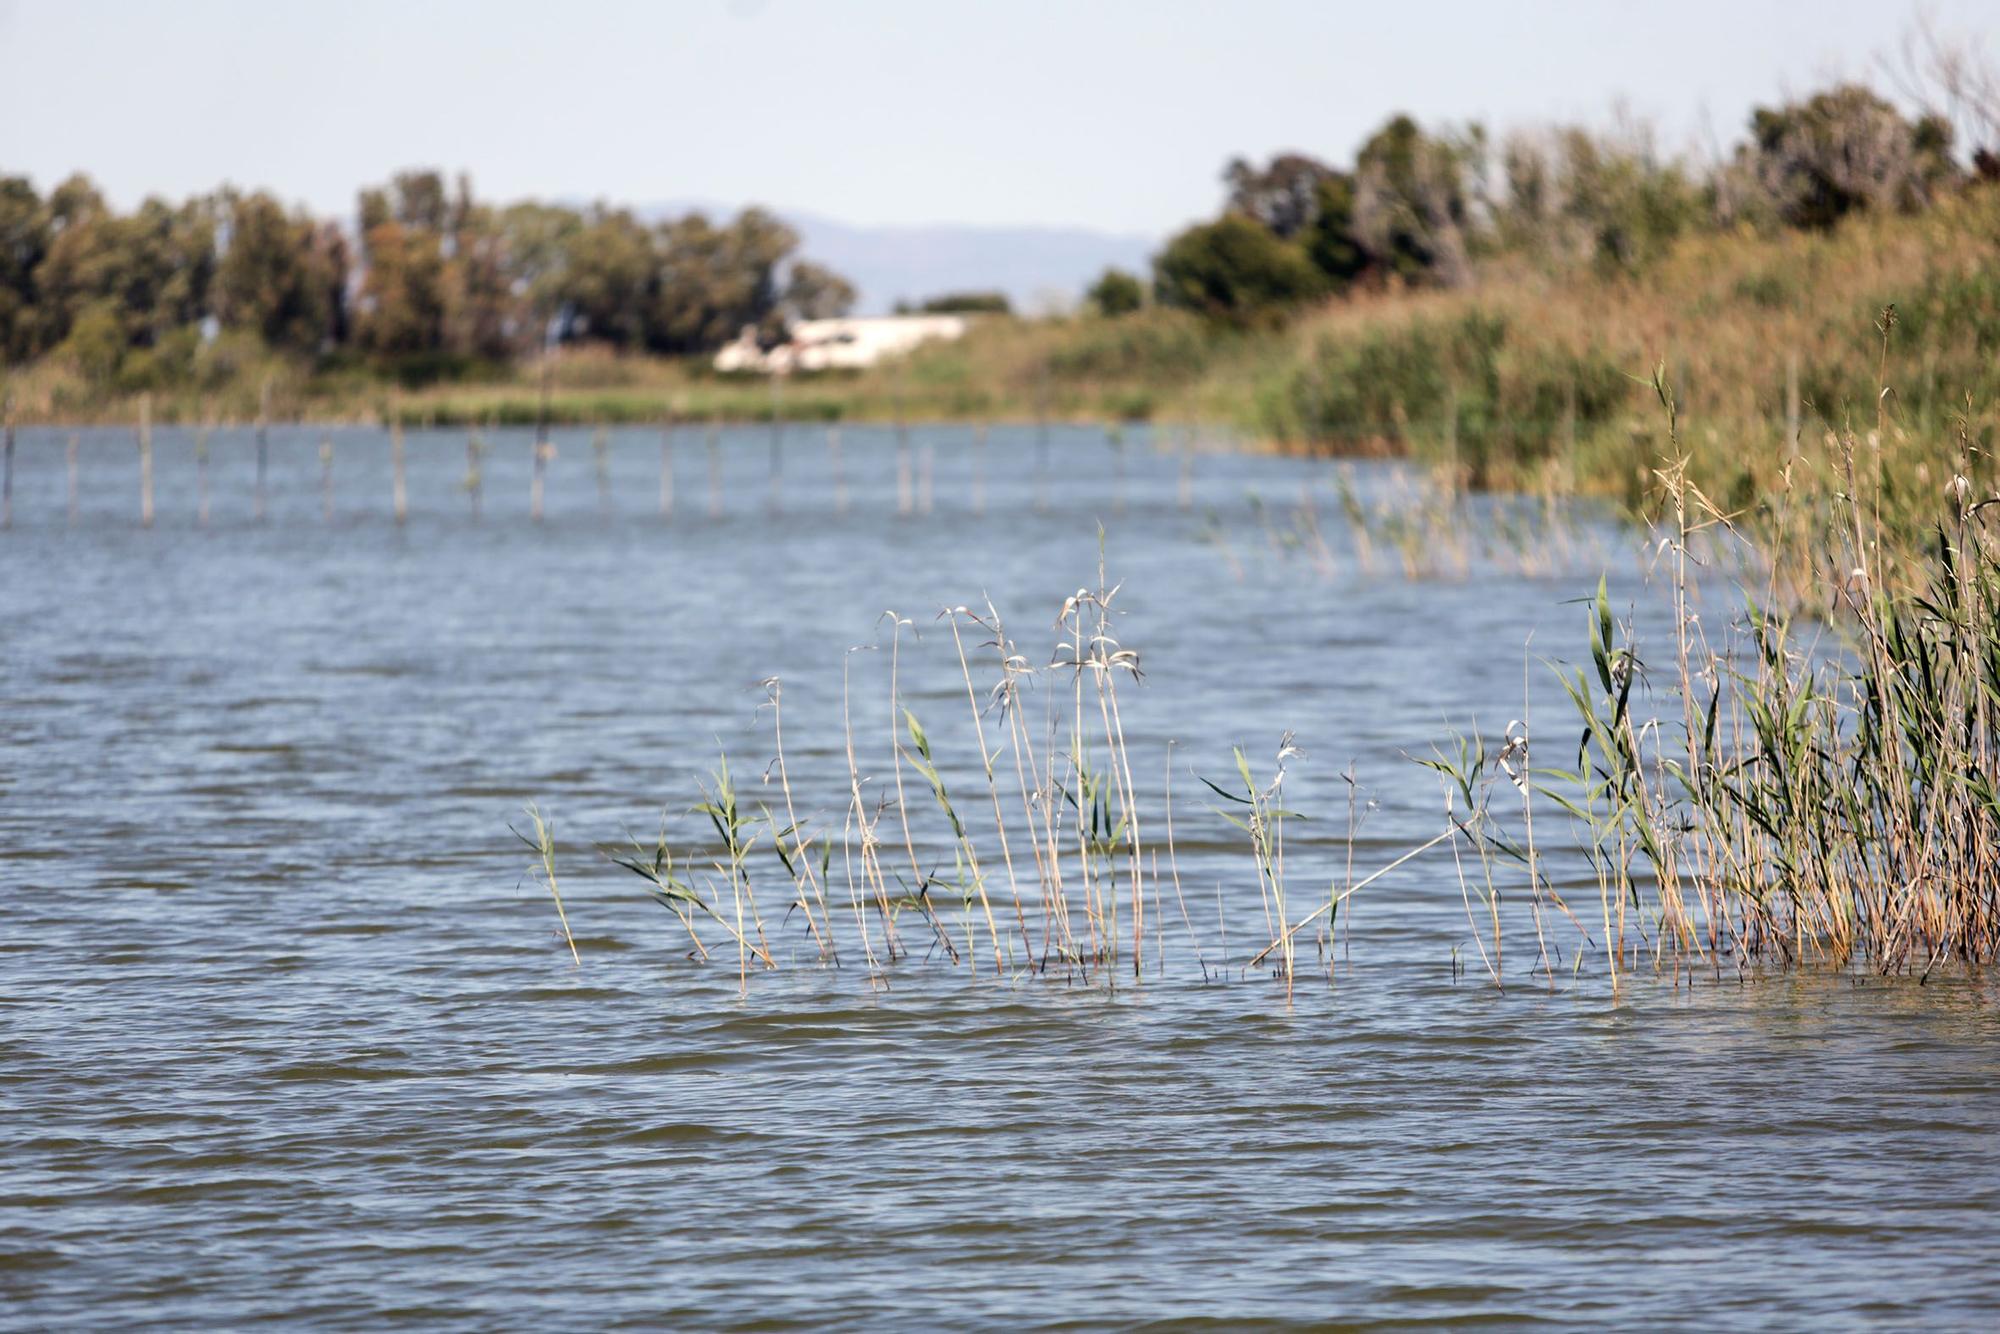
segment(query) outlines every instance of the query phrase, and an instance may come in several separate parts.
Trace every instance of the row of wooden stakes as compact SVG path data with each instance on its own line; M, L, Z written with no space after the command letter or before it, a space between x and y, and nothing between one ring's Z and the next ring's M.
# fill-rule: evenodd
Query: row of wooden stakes
M935 448L927 443L912 450L907 425L897 422L896 513L905 516L931 513L934 503ZM141 526L152 527L155 515L151 400L141 398L136 434L139 463L139 509ZM389 425L393 515L398 524L408 520L404 427L398 419ZM547 469L556 452L545 425L534 434L529 513L537 521L543 519ZM269 420L261 415L255 430L254 518L262 522L268 515ZM661 517L671 517L675 510L674 465L676 425L669 423L662 427L658 505ZM483 500L482 458L490 447L476 431L468 434L464 488L473 517L479 517ZM708 516L720 517L723 511L720 427L712 422L706 426ZM0 528L12 526L15 434L11 421L4 426L4 445L0 445ZM830 426L826 438L836 512L844 515L849 507L849 488L843 464L841 430ZM784 452L782 423L772 426L767 504L773 513L781 509ZM205 527L211 513L206 429L196 441L197 522ZM985 514L987 426L976 427L971 512ZM1038 430L1034 476L1036 510L1045 511L1049 504L1049 444L1046 426ZM320 442L322 515L330 521L334 512L334 446L329 435ZM73 524L79 515L79 436L71 434L66 449L69 518ZM608 510L611 503L607 434L599 427L593 444L601 505ZM1178 499L1181 510L1192 508L1193 454L1191 437L1181 450ZM1114 507L1121 513L1124 505L1125 457L1122 435L1114 429L1107 433L1115 452Z

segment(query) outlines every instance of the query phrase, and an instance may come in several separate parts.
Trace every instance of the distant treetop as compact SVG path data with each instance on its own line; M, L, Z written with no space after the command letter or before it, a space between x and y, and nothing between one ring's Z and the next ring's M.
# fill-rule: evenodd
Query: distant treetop
M1748 137L1720 167L1704 172L1656 153L1649 132L1627 125L1607 134L1576 126L1510 135L1496 150L1480 124L1427 130L1408 115L1391 115L1359 148L1349 169L1296 152L1281 152L1262 165L1237 157L1223 168L1223 213L1174 236L1154 260L1154 287L1160 301L1239 326L1269 321L1301 303L1337 296L1357 285L1465 286L1482 257L1505 253L1630 273L1651 262L1685 232L1704 227L1827 228L1853 212L1918 210L1973 180L2000 176L2000 142L1970 144L1971 175L1955 160L1952 117L1940 112L1911 117L1865 86L1844 84L1752 114ZM1957 118L1978 128L1981 138L2000 141L2000 93L1991 105L1957 106ZM1110 312L1093 288L1092 304Z
M206 344L241 342L316 361L359 358L410 380L519 356L551 342L595 342L634 352L697 353L720 347L748 327L772 331L788 320L845 313L856 299L852 284L823 266L797 258L798 235L770 214L753 207L720 224L696 213L651 224L608 204L578 209L527 201L499 207L475 197L469 178L412 169L359 192L353 230L285 206L267 192L216 191L176 205L151 197L130 214L114 213L86 177L72 176L42 198L25 177L0 177L0 358L14 364L47 355L66 357L92 382L128 384L190 376Z
M895 312L899 314L985 314L1008 315L1012 313L1011 303L1005 292L995 291L950 292L936 295L914 305L906 301L896 303Z

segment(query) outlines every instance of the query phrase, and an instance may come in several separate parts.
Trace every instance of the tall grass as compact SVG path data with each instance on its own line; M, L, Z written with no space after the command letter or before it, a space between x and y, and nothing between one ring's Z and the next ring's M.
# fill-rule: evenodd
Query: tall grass
M1899 311L1892 419L1911 441L1947 441L1969 415L1973 433L1989 437L2000 420L2000 189L1975 189L1917 217L1855 217L1830 232L1692 236L1636 277L1494 267L1469 291L1381 294L1332 305L1295 326L1279 356L1263 361L1234 409L1253 434L1304 448L1408 454L1460 470L1474 487L1579 489L1611 496L1638 510L1654 487L1653 470L1671 449L1648 388L1626 372L1662 359L1688 428L1670 446L1693 480L1734 511L1781 487L1797 450L1800 418L1824 420L1835 430L1867 431L1877 417L1877 315L1890 304Z
M718 925L735 947L738 972L858 958L885 985L897 961L920 954L996 976L1108 981L1163 968L1169 923L1207 977L1264 972L1289 988L1310 969L1300 945L1314 945L1329 974L1343 907L1389 873L1449 842L1471 941L1492 983L1505 986L1525 967L1549 987L1588 971L1615 983L1635 972L1860 966L1927 977L1945 962L1976 966L2000 955L2000 540L1989 501L1956 484L1908 589L1886 577L1892 538L1873 519L1873 492L1859 483L1831 503L1827 563L1852 562L1828 612L1781 614L1729 578L1738 613L1708 611L1697 576L1743 536L1677 465L1665 465L1660 587L1676 628L1663 648L1642 645L1603 582L1586 602L1586 660L1560 670L1572 721L1515 720L1493 741L1467 736L1427 758L1449 793L1440 831L1357 878L1354 827L1304 866L1327 883L1301 891L1287 849L1286 769L1302 754L1288 734L1262 774L1240 748L1229 779L1197 772L1215 813L1243 836L1241 883L1218 898L1212 933L1186 903L1170 766L1162 800L1137 788L1140 769L1123 731L1119 687L1139 681L1138 658L1115 621L1116 585L1081 590L1064 601L1047 665L1031 665L991 607L941 612L963 683L974 754L953 767L901 689L906 617L887 621L888 773L869 772L847 702L847 799L833 812L800 812L793 795L776 682L770 685L776 752L765 778L777 797L753 812L723 761L689 809L709 824L708 839L604 852L642 877L705 958L699 923ZM787 946L760 909L754 862L768 856L783 870ZM538 819L532 841L554 892L552 841ZM1842 441L1843 463L1866 445Z
M836 813L799 812L793 797L776 682L769 685L781 809L750 815L724 761L693 807L713 834L698 848L608 853L645 878L686 929L713 920L736 942L739 971L860 958L878 982L917 952L983 973L1106 982L1163 968L1169 923L1178 923L1204 978L1260 972L1293 987L1314 947L1329 977L1344 906L1391 871L1447 845L1469 938L1494 986L1527 974L1549 988L1589 973L1616 985L1636 972L1715 976L1758 968L1864 968L1928 978L1945 965L1977 967L2000 957L2000 495L1978 414L1967 412L1942 435L1899 419L1892 384L1899 314L1886 306L1874 322L1872 422L1803 431L1774 491L1734 507L1701 483L1675 378L1664 364L1649 378L1662 448L1650 473L1647 597L1671 628L1663 642L1644 641L1602 577L1583 603L1581 660L1556 669L1570 716L1538 720L1527 702L1498 737L1460 736L1422 760L1443 784L1439 831L1356 879L1355 824L1303 866L1288 854L1287 770L1303 753L1287 733L1264 768L1238 748L1232 778L1195 771L1246 852L1234 889L1217 888L1215 931L1186 903L1169 751L1161 798L1140 790L1138 774L1157 771L1127 741L1121 695L1143 681L1107 572L1062 601L1046 661L1030 659L992 605L940 611L963 688L974 759L951 764L903 691L904 652L918 632L914 618L884 614L887 735L870 744L854 727L855 653L842 660L847 794ZM762 839L783 865L790 901L781 926L767 931L748 868ZM537 847L553 893L553 846L537 816ZM1356 500L1356 535L1383 531ZM887 775L863 764L887 740Z
M1580 739L1573 749L1531 751L1526 723L1511 726L1501 751L1470 738L1426 761L1446 778L1453 808L1476 812L1467 830L1474 868L1461 881L1489 910L1475 922L1494 982L1502 981L1500 886L1523 878L1538 930L1536 966L1552 984L1563 962L1562 944L1543 932L1542 906L1575 926L1574 969L1595 953L1612 979L1643 965L1676 970L1859 965L1927 977L1945 961L1978 966L2000 955L2000 542L1993 518L2000 496L1971 482L1981 451L1967 422L1953 436L1959 460L1925 505L1908 495L1912 467L1884 406L1870 432L1829 432L1822 451L1796 460L1788 489L1748 516L1729 513L1691 479L1687 454L1677 452L1657 467L1659 580L1675 631L1659 652L1641 644L1601 583L1587 607L1588 662L1562 673ZM1584 853L1597 914L1588 924L1574 913L1536 853L1536 801ZM1704 614L1701 575L1723 571L1735 614ZM1668 441L1680 440L1680 409L1664 371L1653 379ZM1885 347L1895 322L1887 311L1878 325Z
M980 320L960 342L926 344L909 357L867 370L794 374L779 395L766 376L715 373L706 357L667 358L619 353L587 345L564 348L547 368L546 417L557 425L657 425L660 421L813 422L919 420L1101 421L1164 417L1183 410L1188 386L1270 351L1276 344L1210 328L1183 312L1156 310L1117 320L1086 316L1032 320ZM153 386L156 415L162 423L187 423L209 416L244 421L260 412L268 384L273 410L282 418L383 423L393 416L408 424L450 427L527 426L544 419L543 359L490 368L476 378L400 387L390 402L382 380L351 367L323 370L273 357L242 358L233 352L191 379ZM53 358L8 374L22 421L131 421L139 392L91 381L75 367Z
M517 837L535 852L535 860L532 870L552 896L560 923L564 941L572 957L573 964L580 966L580 958L563 903L555 868L556 852L553 825L545 819L537 805L531 803L524 809L533 830L532 838L518 830L514 831Z
M1288 984L1308 967L1299 946L1313 940L1331 969L1331 933L1301 934L1319 914L1298 921L1297 874L1287 866L1285 827L1303 816L1284 802L1287 767L1303 754L1288 735L1280 740L1271 769L1258 778L1240 749L1232 783L1197 775L1245 839L1245 879L1256 881L1257 896L1228 895L1218 943L1190 911L1180 880L1173 776L1167 768L1163 802L1140 783L1141 764L1125 731L1126 694L1143 681L1138 650L1124 639L1119 591L1100 565L1097 582L1066 597L1052 621L1054 645L1039 661L1023 651L993 605L944 607L935 617L960 680L971 756L948 757L903 690L904 657L918 630L913 618L884 613L879 644L843 659L844 799L810 810L796 800L780 683L765 682L773 754L761 780L768 800L747 796L725 755L685 809L702 830L676 841L664 816L656 839L600 846L602 857L640 878L699 962L717 957L709 932L719 930L732 948L740 987L748 988L752 971L859 963L881 985L914 955L997 977L1045 976L1098 984L1163 972L1174 926L1207 977L1264 970ZM888 736L856 725L857 660L874 660ZM552 833L536 808L529 808L538 872L558 904ZM1345 881L1304 891L1321 911L1378 878L1354 879L1351 819ZM774 882L785 886L783 914L767 912Z

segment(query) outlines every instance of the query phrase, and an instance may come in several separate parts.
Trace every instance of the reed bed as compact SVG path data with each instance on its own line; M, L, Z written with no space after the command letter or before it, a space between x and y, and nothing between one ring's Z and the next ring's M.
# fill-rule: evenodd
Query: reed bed
M1349 577L1399 576L1410 582L1466 579L1475 569L1541 579L1601 567L1611 557L1602 537L1615 526L1615 515L1603 506L1579 501L1552 485L1518 496L1483 494L1470 489L1463 469L1413 465L1386 472L1365 496L1351 461L1331 465L1331 500L1310 482L1301 483L1294 499L1278 503L1253 492L1248 498L1252 533L1232 536L1220 518L1212 515L1201 537L1220 551L1237 579L1247 575L1244 555L1266 550L1281 562L1298 564L1326 582Z
M731 952L740 978L788 965L859 966L881 984L905 961L932 959L998 977L1048 977L1108 985L1164 973L1168 949L1185 950L1205 980L1264 976L1284 986L1335 972L1352 934L1351 899L1419 857L1457 894L1466 924L1451 959L1472 960L1492 985L1562 986L1653 973L1678 979L1772 969L1862 969L1929 979L1942 967L1978 968L2000 955L2000 506L1989 449L1970 413L1945 442L1899 430L1883 393L1872 430L1824 430L1789 460L1784 489L1733 512L1692 481L1678 402L1664 367L1652 377L1669 448L1654 470L1644 598L1671 628L1662 643L1639 634L1638 601L1618 607L1604 577L1581 603L1585 652L1577 664L1524 662L1523 711L1498 737L1456 736L1414 759L1437 775L1443 797L1434 832L1389 853L1357 839L1365 812L1350 800L1344 836L1316 836L1299 857L1286 777L1304 752L1288 733L1263 757L1238 748L1226 764L1184 770L1176 805L1176 753L1138 754L1125 733L1125 707L1144 674L1101 557L1096 582L1062 601L1047 658L1031 658L991 603L940 610L974 753L949 764L904 689L904 654L920 632L915 619L886 613L879 637L887 680L857 680L854 651L842 660L844 798L830 808L802 810L794 798L778 681L765 683L775 751L753 802L740 793L725 756L692 807L711 837L600 851L643 881L698 959ZM1183 885L1190 815L1211 868L1223 829L1237 850L1228 884ZM1533 672L1555 672L1569 713L1545 724L1529 708ZM855 723L856 692L884 688L891 735L864 736ZM537 875L555 891L553 838L535 815ZM1449 496L1429 522L1463 532ZM1348 513L1354 542L1370 541L1371 516ZM1883 374L1894 316L1882 314Z
M1596 955L1613 981L1637 968L1717 974L1756 966L1866 968L1927 978L1947 962L1976 968L2000 952L2000 539L1993 522L2000 493L1974 486L1986 454L1968 418L1953 440L1960 458L1925 503L1909 486L1935 448L1894 430L1885 408L1869 433L1831 432L1787 469L1787 488L1750 516L1729 514L1690 480L1684 453L1656 469L1655 590L1671 607L1673 636L1655 652L1616 611L1603 581L1587 604L1588 662L1560 670L1572 714L1558 747L1532 749L1528 721L1513 721L1498 742L1462 737L1424 761L1445 779L1447 817L1465 822L1460 882L1469 924L1491 980L1505 978L1502 898L1523 898L1534 934L1534 967L1550 984ZM1539 808L1544 840L1552 828L1583 855L1585 875L1559 886L1535 832ZM1680 438L1679 410L1663 372L1654 381L1670 441ZM1701 576L1720 571L1729 603L1720 614L1704 606Z
M1030 657L993 605L947 607L934 615L925 646L948 660L958 680L955 730L974 750L948 763L904 690L905 656L921 628L914 619L885 612L874 652L850 651L841 662L844 799L807 811L794 795L782 682L763 682L773 752L752 792L739 782L725 754L687 808L700 832L677 842L669 814L653 840L598 845L599 856L641 880L692 960L731 962L746 989L753 974L789 966L858 967L885 986L898 965L927 959L998 977L1045 976L1106 985L1163 972L1168 948L1186 949L1206 979L1261 969L1290 983L1311 946L1330 968L1336 902L1353 888L1355 810L1350 810L1345 882L1297 890L1287 868L1285 829L1302 816L1284 804L1286 768L1303 753L1287 734L1262 767L1238 749L1219 779L1197 774L1181 786L1197 792L1214 827L1230 829L1253 900L1217 886L1217 912L1246 919L1208 931L1206 911L1183 890L1176 833L1192 812L1175 806L1174 752L1140 757L1125 733L1126 696L1143 681L1139 652L1121 639L1120 587L1100 578L1065 598L1050 626L1054 643L1046 657ZM534 877L556 894L554 834L537 807L522 841L535 851ZM891 735L869 735L856 722L856 693L870 685L885 692ZM875 682L857 680L856 661L877 663ZM1307 933L1313 904L1326 920Z
M1617 985L1632 974L1860 967L1927 978L1943 965L1980 966L2000 953L2000 542L1992 516L2000 496L1978 501L1954 479L1921 585L1901 591L1887 577L1889 542L1861 485L1832 501L1824 564L1851 562L1829 613L1780 613L1727 577L1738 611L1709 620L1697 575L1743 535L1670 465L1659 476L1672 511L1658 545L1657 584L1678 629L1657 655L1615 609L1605 582L1585 602L1587 660L1558 670L1573 714L1542 740L1527 709L1498 738L1458 737L1416 761L1437 772L1446 795L1437 832L1375 866L1357 866L1357 809L1350 803L1344 837L1318 839L1305 860L1288 855L1287 771L1303 752L1288 733L1261 764L1239 748L1225 765L1184 775L1177 805L1173 755L1137 756L1124 731L1124 696L1142 680L1139 652L1121 638L1116 586L1104 582L1064 599L1048 659L1030 660L991 605L942 610L975 754L949 767L901 685L912 619L883 620L891 737L861 737L854 724L854 653L842 660L844 802L802 812L793 793L780 682L765 683L775 752L750 798L723 757L689 809L708 833L676 847L665 819L654 842L598 849L671 914L692 958L729 957L746 989L753 973L789 966L857 966L885 986L898 964L927 959L1005 978L1039 976L1108 984L1164 973L1170 947L1211 980L1265 975L1290 990L1302 976L1333 975L1345 904L1425 853L1464 903L1466 956L1499 988L1527 975L1551 989L1590 975ZM1181 855L1192 817L1211 860L1218 827L1234 831L1238 870L1208 908L1183 885ZM537 876L555 893L554 835L533 811ZM1841 458L1858 481L1861 441L1843 440Z

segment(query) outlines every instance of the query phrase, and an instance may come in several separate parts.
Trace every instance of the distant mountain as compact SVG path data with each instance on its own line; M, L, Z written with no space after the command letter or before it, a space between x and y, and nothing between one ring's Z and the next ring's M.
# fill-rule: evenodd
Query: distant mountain
M950 224L862 226L791 209L773 208L774 212L802 234L801 254L846 276L861 293L857 313L887 313L899 299L915 301L947 291L996 290L1005 291L1017 310L1034 311L1053 302L1072 304L1108 265L1143 275L1160 243L1157 238L1054 226L989 226ZM645 217L675 216L697 208L719 218L733 214L736 207L706 202L670 202L637 209Z

